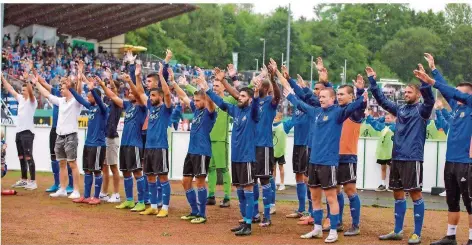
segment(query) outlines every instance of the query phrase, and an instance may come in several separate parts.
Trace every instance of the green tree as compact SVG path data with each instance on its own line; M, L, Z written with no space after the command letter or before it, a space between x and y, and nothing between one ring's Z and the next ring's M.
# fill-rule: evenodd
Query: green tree
M400 78L404 81L410 81L412 75L412 71L414 70L418 63L424 62L423 54L426 52L434 54L441 54L443 50L440 50L441 45L441 41L438 35L427 29L421 27L419 28L411 28L399 31L391 41L387 42L381 51L381 58L382 62L390 67L392 71L399 75Z
M472 6L469 4L464 4L451 3L446 5L445 11L447 23L452 27L456 27L460 25L472 25Z

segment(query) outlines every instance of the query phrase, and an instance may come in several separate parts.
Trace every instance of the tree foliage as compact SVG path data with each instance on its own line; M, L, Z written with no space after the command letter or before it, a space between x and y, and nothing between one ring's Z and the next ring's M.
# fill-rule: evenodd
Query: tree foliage
M303 18L297 20L291 19L290 72L292 76L299 74L308 80L310 73L310 58L321 56L329 70L330 80L334 82L340 82L343 64L347 60L347 81L352 80L359 73L363 74L364 68L368 65L372 65L380 77L398 78L405 82L412 80L412 71L418 63L427 64L423 58L423 52L431 52L435 57L439 68L452 84L465 80L472 81L472 7L467 4L448 4L443 12L416 12L404 4L318 4L313 10L317 18L310 20ZM263 57L263 37L266 41L265 63L273 57L280 65L283 52L286 60L288 9L281 6L268 15L254 14L252 4L200 4L196 11L173 18L127 33L126 38L127 43L146 46L149 52L162 57L167 48L173 49L177 62L208 68L216 66L223 67L232 62L232 52L238 52L238 70L255 70L257 58L261 67Z

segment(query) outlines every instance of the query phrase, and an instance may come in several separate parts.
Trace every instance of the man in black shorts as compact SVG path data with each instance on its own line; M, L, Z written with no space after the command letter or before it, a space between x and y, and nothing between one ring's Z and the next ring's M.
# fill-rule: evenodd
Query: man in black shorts
M76 100L86 108L89 110L88 120L87 135L83 152L83 169L85 173L84 180L84 194L85 195L73 200L74 203L84 203L94 205L100 204L99 194L100 194L103 181L101 171L105 160L106 144L105 140L106 122L109 110L102 101L100 91L94 88L94 81L89 81L88 84L89 92L87 101L71 87L70 91ZM91 192L92 184L95 188L94 196L91 197Z
M205 92L201 90L195 92L193 101L190 101L186 94L173 79L173 75L170 75L172 85L180 99L190 108L194 114L190 134L190 139L188 151L185 161L183 171L183 179L182 183L185 190L187 199L192 209L190 214L180 217L184 220L189 220L193 224L198 224L205 223L207 219L206 214L206 209L207 189L205 181L209 166L212 154L211 146L210 133L216 121L215 104L207 98ZM199 83L206 86L205 78L202 71L198 79ZM196 195L192 182L195 177L198 190L198 194ZM169 68L169 73L172 74L172 72ZM186 79L182 77L179 79Z
M434 80L424 73L418 74L423 80L438 89L451 107L451 118L448 123L450 124L447 143L446 161L444 169L444 181L446 189L446 200L448 207L448 223L446 236L439 240L431 243L433 245L452 245L457 244L456 237L457 228L460 218L460 200L461 196L469 218L469 239L467 244L472 244L472 226L471 228L472 211L470 195L470 180L469 176L472 159L470 156L470 148L472 129L472 83L463 82L458 84L456 88L449 87L447 82L436 68L434 62L433 56L429 54L424 54L432 71Z
M35 163L32 155L33 149L34 134L33 132L34 124L33 120L35 111L37 107L38 103L34 95L31 83L28 81L21 87L21 94L17 93L4 77L2 73L1 79L4 87L18 102L18 114L16 139L15 139L21 171L21 179L15 183L12 187L23 188L30 190L38 189L35 179ZM29 168L30 174L30 181L28 181L27 173Z
M275 193L272 193L272 186L270 181L274 164L274 152L273 145L272 124L276 115L276 111L281 97L281 92L275 80L275 70L277 70L277 65L272 59L269 66L270 74L270 80L266 79L262 81L262 85L260 93L259 104L259 112L260 118L256 126L256 135L254 139L256 148L255 177L260 179L263 194L264 214L264 218L260 224L261 227L267 227L271 225L270 213L272 197ZM258 203L259 195L259 186L256 181L254 188L254 211L253 218L255 222L260 222ZM240 95L237 93L231 93L235 89L227 89L235 99L238 99ZM268 75L265 69L261 75ZM270 95L270 91L273 91L273 95ZM274 190L275 188L275 181L274 183Z
M393 140L393 148L392 159L389 182L389 188L394 191L395 205L395 230L388 234L379 237L380 240L401 240L403 236L403 225L406 208L405 191L408 191L414 203L414 217L415 229L408 242L410 244L417 244L421 243L421 233L423 224L425 207L421 192L423 183L423 167L424 147L426 136L426 131L427 121L431 114L435 101L432 91L431 86L420 80L422 84L420 88L414 84L409 84L405 89L405 105L398 105L394 102L389 101L378 86L375 79L376 75L372 68L367 67L366 70L370 83L370 89L374 97L380 106L392 114L397 117L396 131ZM421 96L423 97L424 103L419 102ZM421 65L417 68L424 69Z
M148 187L150 191L150 201L151 207L140 213L142 215L155 215L160 218L164 218L168 216L168 211L170 200L170 196L171 192L168 177L169 168L168 157L168 143L167 130L172 112L172 106L170 90L166 80L163 75L164 66L161 64L158 74L149 74L146 79L152 81L153 85L151 90L149 100L144 91L140 77L141 65L138 63L136 75L138 79L136 83L137 87L131 86L131 89L137 93L139 97L140 103L146 103L149 110L148 129L146 135L143 170L147 177ZM158 210L157 189L157 177L162 187L162 194L163 202L161 210Z
M242 88L239 93L238 102L237 106L224 102L222 98L217 95L211 90L207 86L203 86L211 100L220 108L233 117L233 127L231 139L232 180L237 189L240 210L245 222L230 230L236 233L235 235L242 236L251 234L251 228L253 213L254 194L253 190L254 182L254 169L253 164L255 161L255 144L254 140L255 136L256 124L259 119L259 91L261 82L257 80L254 92L254 97L252 89L246 88Z

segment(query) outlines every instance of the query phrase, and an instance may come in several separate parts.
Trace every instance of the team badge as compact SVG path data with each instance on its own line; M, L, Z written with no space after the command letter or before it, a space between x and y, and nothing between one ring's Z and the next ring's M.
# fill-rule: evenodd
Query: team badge
M246 121L246 117L245 115L242 119L242 121Z
M323 121L327 121L328 120L328 116L326 114L323 118Z
M465 112L461 112L459 117L462 118L465 116Z

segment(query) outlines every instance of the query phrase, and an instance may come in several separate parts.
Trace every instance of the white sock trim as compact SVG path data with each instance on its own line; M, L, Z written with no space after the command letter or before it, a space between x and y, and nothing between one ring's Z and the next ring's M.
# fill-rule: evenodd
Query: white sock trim
M456 235L457 227L457 225L452 225L448 224L447 232L447 236ZM470 228L469 230L469 237L470 235Z

